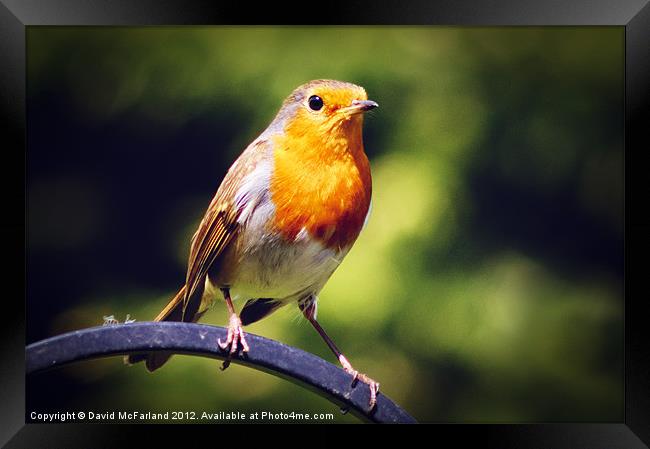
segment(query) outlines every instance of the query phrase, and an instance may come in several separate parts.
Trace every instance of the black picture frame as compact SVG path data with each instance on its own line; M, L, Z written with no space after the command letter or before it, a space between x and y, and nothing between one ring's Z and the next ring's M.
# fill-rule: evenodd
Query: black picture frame
M0 371L0 443L12 447L114 447L132 441L136 432L150 439L151 433L141 426L95 425L87 424L25 425L24 391L25 381L25 321L24 298L26 285L25 258L26 235L25 182L26 127L25 120L25 32L27 26L50 25L122 25L259 24L273 20L281 24L388 24L510 26L553 25L611 25L625 28L625 332L625 414L623 423L558 423L498 425L435 425L436 439L452 441L459 446L479 442L485 446L528 448L641 448L650 443L650 337L643 308L645 297L641 284L645 270L644 255L650 251L650 217L647 206L650 184L644 175L643 150L650 147L647 126L650 73L650 6L647 0L620 0L616 2L501 0L485 1L391 2L330 2L316 14L309 11L270 3L254 7L241 3L169 0L150 1L66 0L0 0L0 106L3 131L0 135L4 167L0 182L4 193L2 229L5 265L4 274L3 323L0 327L2 363ZM163 426L156 426L156 433L164 435Z

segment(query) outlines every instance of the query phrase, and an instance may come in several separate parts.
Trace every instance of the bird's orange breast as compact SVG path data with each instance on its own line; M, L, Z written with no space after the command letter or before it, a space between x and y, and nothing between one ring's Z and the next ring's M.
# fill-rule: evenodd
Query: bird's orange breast
M369 162L364 152L361 134L361 121L352 120L343 124L341 129L324 139L320 135L306 132L295 122L287 127L284 133L274 137L274 166L270 187L271 197L276 209L272 226L288 240L294 240L303 228L315 239L322 242L326 247L336 249L349 247L357 238L363 226L369 208L371 196L371 179Z

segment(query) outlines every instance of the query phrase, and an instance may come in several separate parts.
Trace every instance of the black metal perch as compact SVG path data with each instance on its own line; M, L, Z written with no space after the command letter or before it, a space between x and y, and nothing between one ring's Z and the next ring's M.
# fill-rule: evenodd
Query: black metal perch
M225 360L228 355L215 344L219 338L223 341L228 331L222 327L176 322L138 322L136 323L108 325L71 332L34 343L26 347L26 370L28 374L80 361L110 356L156 351L167 351L179 354L186 354ZM246 334L251 349L247 354L233 356L232 362L272 374L313 390L363 420L381 423L416 423L415 419L380 392L377 398L377 405L372 411L368 410L369 388L359 381L353 388L351 384L351 376L340 368L316 356L296 348L252 334Z

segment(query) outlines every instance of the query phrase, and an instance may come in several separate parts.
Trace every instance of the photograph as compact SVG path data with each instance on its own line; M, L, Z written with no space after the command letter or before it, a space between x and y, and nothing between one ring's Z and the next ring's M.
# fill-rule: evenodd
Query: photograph
M377 421L432 423L601 423L625 420L624 282L625 32L624 26L30 26L26 28L26 185L26 343L43 368L25 377L26 423L357 423ZM36 352L46 342L59 342L74 346L78 354Z

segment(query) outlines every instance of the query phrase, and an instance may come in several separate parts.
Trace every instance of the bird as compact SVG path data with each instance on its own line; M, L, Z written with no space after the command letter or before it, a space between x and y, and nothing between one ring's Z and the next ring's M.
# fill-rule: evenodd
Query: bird
M285 99L275 117L264 131L245 149L228 170L191 241L185 284L153 321L197 322L221 295L225 301L229 316L227 338L216 342L229 356L221 369L227 368L231 356L239 351L248 352L250 348L242 327L262 319L286 305L296 304L304 317L310 322L351 378L353 387L359 381L369 386L371 411L376 405L380 384L354 368L317 321L318 295L353 245L367 222L371 206L372 184L370 164L363 145L363 113L378 107L377 102L369 100L364 87L344 81L320 79L308 82L298 87ZM126 356L127 364L145 361L146 368L152 372L162 366L172 355L164 351ZM240 299L247 300L238 316L232 301Z

